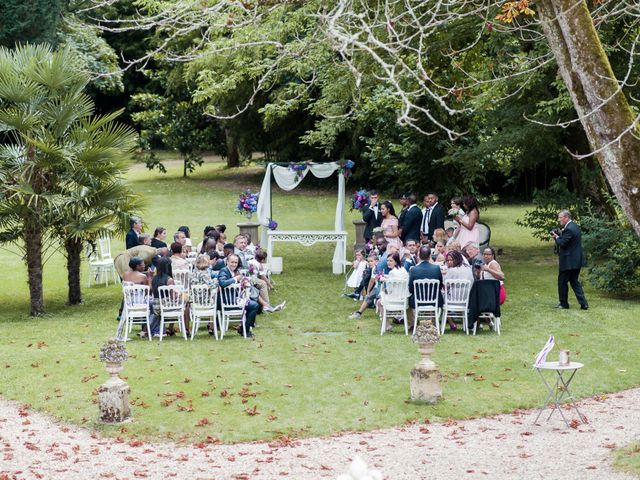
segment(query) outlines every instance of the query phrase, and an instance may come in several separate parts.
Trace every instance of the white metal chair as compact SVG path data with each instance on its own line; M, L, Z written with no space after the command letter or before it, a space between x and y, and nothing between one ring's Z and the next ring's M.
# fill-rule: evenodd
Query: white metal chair
M119 278L116 272L111 254L110 237L105 236L99 238L97 244L97 251L92 250L91 244L87 244L87 253L89 268L88 287L91 287L92 277L98 283L105 283L107 287L109 284L109 275L112 275L115 284L118 282Z
M408 306L408 280L386 280L382 286L380 297L380 305L382 309L381 335L384 334L387 323L387 319L390 315L395 316L399 316L403 319L405 335L408 335L408 321L406 313Z
M228 329L230 321L241 323L243 331L243 336L246 337L246 324L244 320L247 299L243 290L240 284L233 284L220 289L221 311L221 326L220 339L224 338L224 334Z
M413 281L414 303L414 316L413 333L414 335L417 327L418 319L426 319L428 318L433 320L433 325L437 327L439 324L441 309L438 305L438 301L440 290L440 281L433 279L422 279Z
M124 341L128 341L128 336L131 331L134 324L146 325L148 338L151 342L149 312L149 287L145 285L139 285L131 284L123 286L124 304L121 319L116 333L116 337Z
M170 285L166 286L162 286L158 288L160 304L161 319L160 322L160 341L162 341L165 324L176 323L178 324L185 340L187 339L185 320L185 295L180 285Z
M472 285L471 280L456 279L444 281L445 289L445 300L441 324L441 335L444 334L447 318L460 318L463 322L464 331L468 334L468 307L469 297Z
M192 341L200 326L201 320L208 319L204 323L213 325L214 336L216 340L218 339L217 318L217 303L218 289L212 286L201 284L203 285L192 285L190 292L190 316L192 324L191 327L191 339Z
M491 328L499 335L501 334L501 318L496 316L492 313L488 312L484 312L479 315L478 320L474 323L473 328L473 335L476 335L477 325L480 320L487 320Z
M174 270L172 273L172 277L176 286L180 286L183 293L188 293L190 288L191 274L190 270Z

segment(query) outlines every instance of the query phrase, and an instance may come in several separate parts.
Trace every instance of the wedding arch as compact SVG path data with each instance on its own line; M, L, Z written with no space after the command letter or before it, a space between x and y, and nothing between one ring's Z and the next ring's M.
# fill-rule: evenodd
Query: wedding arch
M346 165L336 162L322 163L306 162L287 164L268 163L258 199L257 216L259 223L263 226L261 238L261 245L267 245L268 262L272 262L273 244L277 242L296 242L306 246L312 245L319 242L336 242L332 263L332 270L334 274L344 273L346 263L346 247L347 233L344 229L345 173ZM334 230L293 230L289 231L268 229L269 222L272 217L272 204L271 199L272 175L281 190L290 191L297 187L310 171L317 178L328 178L338 170L338 197L335 214Z

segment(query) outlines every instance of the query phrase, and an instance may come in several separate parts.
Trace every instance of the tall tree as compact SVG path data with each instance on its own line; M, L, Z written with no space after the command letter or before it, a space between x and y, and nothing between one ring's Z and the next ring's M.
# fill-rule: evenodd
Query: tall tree
M18 43L40 43L44 42L55 44L58 25L62 18L62 15L68 4L68 0L23 0L19 1L6 1L0 2L0 46L11 47Z
M44 313L44 304L42 274L43 262L43 240L47 231L71 205L77 177L83 171L80 167L89 165L100 154L99 150L109 150L106 139L112 138L116 145L127 146L130 130L112 125L113 116L92 119L93 103L84 92L89 77L77 69L77 59L67 50L52 51L50 47L42 45L25 45L12 50L0 48L0 199L0 241L12 242L22 249L27 266L30 297L30 313L35 316Z

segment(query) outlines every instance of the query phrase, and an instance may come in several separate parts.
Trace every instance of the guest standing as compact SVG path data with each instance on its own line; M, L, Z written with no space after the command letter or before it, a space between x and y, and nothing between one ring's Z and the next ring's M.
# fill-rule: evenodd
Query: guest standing
M553 231L551 234L556 244L559 257L559 264L558 287L559 303L557 308L565 309L569 309L568 296L568 284L570 284L582 309L586 311L589 307L582 286L579 280L580 271L585 262L581 242L581 232L580 227L571 220L571 213L567 210L562 210L558 216L558 221L562 227L561 232Z
M383 229L383 234L388 246L391 245L395 245L398 249L402 248L402 242L399 237L398 226L398 222L393 205L390 201L386 201L381 204L380 211L382 218L381 226Z
M130 219L130 229L126 236L125 242L127 250L135 247L139 245L138 238L141 232L142 226L142 222L140 218L133 215Z
M461 245L464 246L471 242L479 244L479 229L477 223L479 220L479 212L477 202L474 196L465 196L462 201L464 211L466 212L464 216L456 215L454 219L459 225L456 238Z
M365 206L362 211L363 219L365 223L364 238L367 243L373 238L373 229L379 227L382 222L382 216L380 212L380 206L378 202L379 198L377 191L373 190L370 193L370 204Z
M423 237L423 244L425 239L432 243L433 240L433 233L439 228L444 229L445 213L445 209L439 202L438 194L430 193L424 198L425 207L423 214L421 229L421 233Z
M167 235L166 228L160 226L155 229L152 241L151 242L151 246L155 248L166 248L167 246L165 241Z
M420 231L423 214L416 203L416 196L413 194L407 194L406 199L407 205L404 218L402 224L402 228L400 237L402 242L406 243L410 240L414 240L416 242L420 242Z

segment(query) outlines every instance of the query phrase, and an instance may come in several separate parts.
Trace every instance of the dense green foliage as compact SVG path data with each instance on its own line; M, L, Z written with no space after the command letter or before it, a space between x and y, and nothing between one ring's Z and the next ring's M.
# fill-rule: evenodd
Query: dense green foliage
M38 43L47 42L53 45L56 41L56 33L69 0L7 0L0 2L0 46L11 48L20 43Z

